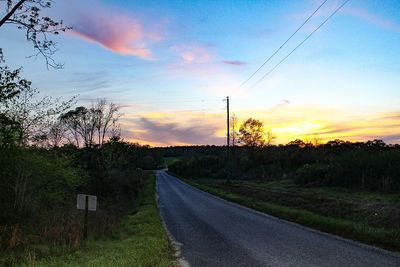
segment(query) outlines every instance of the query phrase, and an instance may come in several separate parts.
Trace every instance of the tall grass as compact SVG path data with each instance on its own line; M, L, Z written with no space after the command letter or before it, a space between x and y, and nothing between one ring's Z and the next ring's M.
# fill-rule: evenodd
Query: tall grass
M149 175L143 192L140 198L141 200L134 213L127 215L122 221L119 227L107 235L95 235L89 236L88 240L78 249L72 252L64 247L56 245L53 247L45 246L41 249L51 249L51 253L47 253L47 256L38 257L37 253L38 249L34 250L30 249L17 255L8 254L7 266L117 266L174 266L175 262L173 255L173 250L170 246L167 236L161 223L155 197L155 179L154 175Z

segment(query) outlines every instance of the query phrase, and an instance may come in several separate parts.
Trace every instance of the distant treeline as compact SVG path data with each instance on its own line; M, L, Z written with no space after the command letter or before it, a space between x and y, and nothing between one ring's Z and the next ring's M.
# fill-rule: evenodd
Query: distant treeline
M380 140L376 140L364 142L348 142L340 140L331 141L325 144L316 146L298 139L285 145L273 146L241 146L231 147L229 151L229 161L226 147L208 146L178 147L165 149L165 155L179 157L180 160L169 166L169 170L179 175L194 178L239 179L278 180L285 179L292 179L297 183L309 186L331 186L384 191L400 191L400 145L388 145Z

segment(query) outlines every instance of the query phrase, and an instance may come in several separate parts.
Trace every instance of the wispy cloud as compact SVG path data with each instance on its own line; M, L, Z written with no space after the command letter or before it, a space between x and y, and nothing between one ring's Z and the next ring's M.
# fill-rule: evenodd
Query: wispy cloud
M241 66L246 65L246 62L237 60L223 60L225 61L221 61L225 64L237 66Z
M217 116L213 115L209 116L202 113L191 112L181 113L179 115L171 113L155 114L144 114L143 117L135 118L126 117L123 121L124 128L129 129L126 133L124 137L130 140L157 146L200 144L222 144L224 141L224 136L220 134L222 125Z
M85 40L97 43L101 45L105 48L119 54L124 55L136 56L142 58L149 59L152 55L152 54L143 41L143 34L141 25L137 22L127 17L116 17L110 18L99 14L95 17L80 17L73 26L73 32Z
M186 45L188 44L184 45L175 45L171 46L171 50L178 54L181 60L181 64L197 64L206 63L213 59L214 57L213 53L209 51L209 46L206 46L195 44Z
M380 16L371 12L366 9L358 7L348 7L343 10L344 14L348 14L364 20L378 27L397 32L400 32L400 24L396 23L396 22Z

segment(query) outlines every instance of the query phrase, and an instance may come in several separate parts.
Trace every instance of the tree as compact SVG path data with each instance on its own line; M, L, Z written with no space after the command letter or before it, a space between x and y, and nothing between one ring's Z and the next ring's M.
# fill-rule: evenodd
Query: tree
M57 50L56 42L49 39L48 35L57 35L61 32L65 32L67 30L72 28L64 26L62 21L57 21L47 16L41 16L40 14L42 9L51 7L52 0L0 0L1 7L5 10L1 13L5 14L0 20L0 28L8 24L17 26L18 29L24 30L27 41L32 43L35 51L34 57L41 56L45 59L46 65L57 69L63 67L63 64L56 62L52 57Z
M50 146L55 147L59 147L62 143L62 142L65 137L66 132L66 128L64 126L60 121L57 121L53 123L49 129L47 136L47 140Z
M97 138L97 145L101 147L104 143L108 133L111 137L118 138L120 130L117 122L120 116L118 112L118 106L113 103L109 103L105 100L101 99L90 108L82 107L84 106L78 107L74 110L71 110L60 116L60 122L63 124L74 139L77 147L79 147L80 141L81 139L85 147L93 147L96 143Z
M266 144L267 146L271 146L273 142L277 137L273 134L272 130L268 130L266 134Z
M118 112L119 108L116 104L112 103L107 103L106 99L99 99L96 104L92 108L94 113L96 117L96 127L98 138L98 143L100 146L104 144L105 137L107 132L111 129L112 131L112 136L118 136L117 132L113 132L119 130L114 127L120 116Z
M20 139L21 133L21 129L20 124L10 119L6 116L4 114L0 113L0 149L18 145L21 141Z
M289 146L297 147L301 148L304 148L308 145L305 142L300 139L295 139L297 140L291 141L286 145Z
M10 100L19 96L21 92L27 89L31 86L31 82L27 80L20 77L21 68L13 70L11 70L5 65L5 61L3 55L1 47L0 50L0 104L4 105L8 105Z
M30 87L30 81L29 84L20 94L9 101L11 105L7 106L0 106L0 112L6 115L9 119L18 123L21 129L21 137L22 143L26 144L40 140L45 140L51 127L57 119L58 115L71 107L75 101L75 97L63 102L60 98L54 99L48 96L41 97L38 90Z
M231 144L232 146L236 146L237 145L239 141L237 128L238 126L238 119L236 115L234 113L230 118L230 130Z
M253 147L257 147L262 146L265 144L264 135L265 137L265 132L263 124L261 121L251 118L249 118L241 125L239 131L239 135L240 141L244 143L245 146Z
M76 110L71 110L64 114L60 115L60 121L65 124L67 128L75 139L77 147L79 147L79 139L81 138L85 147L92 147L94 143L93 139L96 128L96 122L91 111L85 107L81 106L74 109Z

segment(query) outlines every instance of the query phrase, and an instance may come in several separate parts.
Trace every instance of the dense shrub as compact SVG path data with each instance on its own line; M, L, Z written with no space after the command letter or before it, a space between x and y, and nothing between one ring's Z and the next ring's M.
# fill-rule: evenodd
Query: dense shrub
M306 164L299 168L296 172L295 178L295 182L300 183L298 184L315 185L323 185L327 184L327 175L329 172L329 166L322 164L314 163L316 164Z

